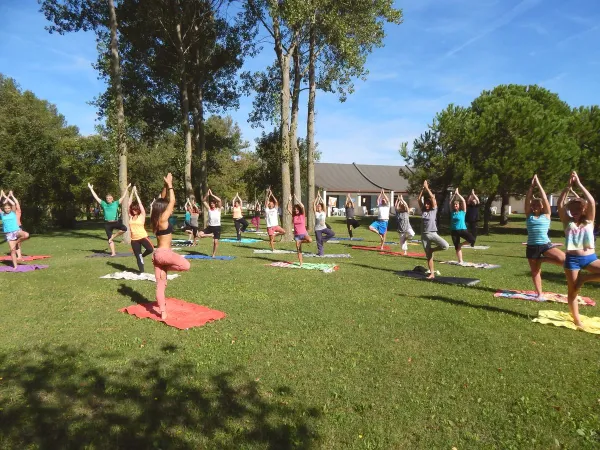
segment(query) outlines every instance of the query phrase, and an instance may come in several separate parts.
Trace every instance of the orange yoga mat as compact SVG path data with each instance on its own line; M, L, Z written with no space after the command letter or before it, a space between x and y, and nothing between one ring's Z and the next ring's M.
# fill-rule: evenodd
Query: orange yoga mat
M44 259L50 258L52 256L43 255L40 255L36 256L24 256L21 261L30 261ZM10 261L12 260L11 256L0 256L0 261Z
M134 305L118 310L135 316L139 318L147 318L162 322L173 327L184 330L194 327L202 326L208 322L222 319L226 317L225 313L217 310L213 310L204 306L187 302L174 298L166 298L166 304L168 316L166 320L162 321L157 302L151 302Z
M387 251L383 251L379 254L386 255L395 256L416 257L424 257L427 255L424 253L412 252L408 252L405 256L403 252L395 252L391 251L385 252Z
M359 250L376 251L381 252L387 251L391 251L391 250L390 246L384 245L382 250L380 246L353 246L350 248L354 249Z

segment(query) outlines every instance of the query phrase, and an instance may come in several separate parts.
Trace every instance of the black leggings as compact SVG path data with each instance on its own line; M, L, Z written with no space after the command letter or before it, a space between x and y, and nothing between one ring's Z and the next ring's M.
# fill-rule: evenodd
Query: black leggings
M349 235L350 238L354 237L353 236L353 231L352 233L353 228L356 228L360 226L360 224L356 219L352 218L347 218L347 228Z
M454 246L457 250L461 243L461 238L470 243L468 244L474 245L476 240L474 236L466 229L456 230L451 231L451 235Z
M135 256L137 264L140 272L144 272L144 265L143 258L153 253L154 248L152 244L147 237L139 240L131 240L131 246ZM142 246L145 250L142 254L141 250Z
M121 220L116 221L106 222L105 223L105 231L108 239L111 239L114 231L115 230L123 231L123 232L127 231L127 227L123 224Z
M467 222L466 224L469 232L473 237L476 242L477 236L477 222Z
M245 232L249 224L246 219L243 217L238 219L234 219L234 224L236 229L237 239L241 241L241 232Z

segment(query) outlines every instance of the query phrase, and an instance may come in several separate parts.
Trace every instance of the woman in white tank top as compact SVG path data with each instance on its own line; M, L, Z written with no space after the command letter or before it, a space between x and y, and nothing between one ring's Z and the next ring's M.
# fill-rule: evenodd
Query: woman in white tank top
M209 237L213 237L213 246L212 257L215 257L221 233L221 222L222 202L220 198L213 194L210 188L203 199L203 204L208 213L208 223L206 228L200 232L198 236L201 238Z

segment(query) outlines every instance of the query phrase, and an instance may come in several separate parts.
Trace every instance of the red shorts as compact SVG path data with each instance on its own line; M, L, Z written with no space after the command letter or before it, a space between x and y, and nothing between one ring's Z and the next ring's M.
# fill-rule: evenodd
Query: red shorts
M269 236L273 236L277 233L280 233L285 234L285 230L281 227L279 226L275 226L273 227L269 227L267 228L267 232Z

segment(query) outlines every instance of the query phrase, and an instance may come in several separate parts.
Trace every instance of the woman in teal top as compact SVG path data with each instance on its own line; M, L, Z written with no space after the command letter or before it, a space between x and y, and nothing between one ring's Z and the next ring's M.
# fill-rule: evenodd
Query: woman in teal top
M0 191L0 203L3 203L0 212L0 219L2 220L3 232L9 245L13 268L17 270L18 261L21 257L21 243L25 240L29 238L29 234L21 229L20 224L20 219L21 211L19 203L10 190L7 196L4 191Z
M551 209L545 192L536 174L533 178L525 200L525 213L527 217L526 222L528 234L526 253L527 258L530 266L532 279L536 293L536 299L539 301L545 301L542 290L541 267L542 262L548 262L553 264L562 266L565 259L565 254L551 244L548 234L551 222L550 215ZM536 186L539 191L540 198L534 198L533 191Z
M466 200L460 195L458 187L456 189L452 200L453 208L451 215L451 236L458 260L459 264L463 264L462 246L467 244L474 246L476 239L468 230L465 220L466 214ZM461 239L465 240L461 244Z
M123 234L127 231L127 227L122 222L119 218L118 213L119 206L124 199L131 184L129 184L123 193L120 199L115 202L111 194L106 194L106 201L100 199L100 198L95 192L92 185L88 183L88 186L94 198L100 205L104 213L105 225L105 230L111 252L111 256L115 256L116 252L115 253L114 239ZM113 234L114 230L118 230L116 234Z

